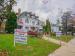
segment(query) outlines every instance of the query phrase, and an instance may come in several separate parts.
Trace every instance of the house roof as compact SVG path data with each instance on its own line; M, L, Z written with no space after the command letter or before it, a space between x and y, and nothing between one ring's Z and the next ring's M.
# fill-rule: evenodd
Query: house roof
M26 12L26 11L22 13L17 17L19 18L23 16L27 16L28 15L33 19L40 20L38 18L40 17L38 16L37 16L31 12ZM35 18L32 18L33 17Z

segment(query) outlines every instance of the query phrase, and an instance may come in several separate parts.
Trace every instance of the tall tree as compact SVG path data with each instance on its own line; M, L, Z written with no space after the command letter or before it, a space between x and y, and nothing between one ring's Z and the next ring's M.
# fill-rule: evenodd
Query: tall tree
M13 12L12 12L7 15L9 15L7 20L6 23L6 28L5 29L7 33L14 33L14 29L17 28L17 21L16 23L17 18L16 14Z
M64 13L62 17L62 30L63 34L66 34L67 35L68 30L68 26L69 20L71 17L71 11L68 11Z
M49 19L47 19L46 22L46 32L50 33L51 31L51 25Z

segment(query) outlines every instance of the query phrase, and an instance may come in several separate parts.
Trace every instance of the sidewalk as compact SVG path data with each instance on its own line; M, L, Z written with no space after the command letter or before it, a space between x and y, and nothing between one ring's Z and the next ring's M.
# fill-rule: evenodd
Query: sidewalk
M54 52L53 53L48 55L49 56L75 56L75 38L73 39L67 44L63 46L62 46Z

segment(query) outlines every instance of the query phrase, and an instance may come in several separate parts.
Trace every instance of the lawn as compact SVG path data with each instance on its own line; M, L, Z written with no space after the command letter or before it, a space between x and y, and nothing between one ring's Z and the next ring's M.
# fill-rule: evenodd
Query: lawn
M53 52L54 51L61 46L58 45L47 41L37 38L33 37L28 37L28 44L24 45L20 44L16 44L16 47L14 47L14 41L13 43L14 38L13 34L0 34L0 52L3 50L7 50L8 53L9 51L9 56L48 56L48 54Z
M52 38L64 41L64 42L68 42L72 39L75 38L71 35L61 35L60 37L52 36Z

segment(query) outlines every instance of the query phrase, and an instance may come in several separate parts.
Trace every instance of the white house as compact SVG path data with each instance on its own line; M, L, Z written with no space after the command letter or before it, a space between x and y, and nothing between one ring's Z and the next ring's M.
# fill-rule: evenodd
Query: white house
M43 30L43 25L42 21L41 21L37 18L40 18L31 12L24 12L19 15L17 20L18 28L27 30L28 31L37 31L38 32Z

